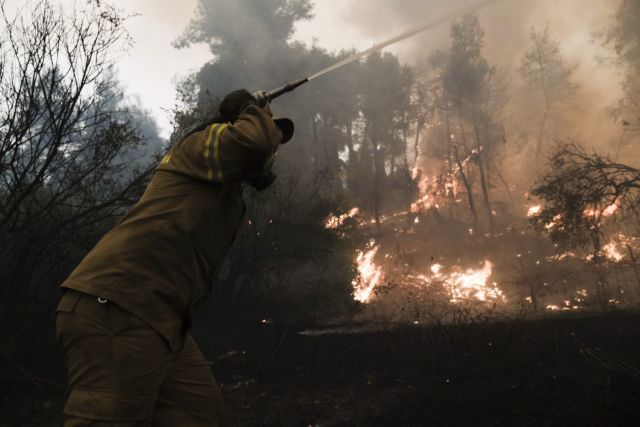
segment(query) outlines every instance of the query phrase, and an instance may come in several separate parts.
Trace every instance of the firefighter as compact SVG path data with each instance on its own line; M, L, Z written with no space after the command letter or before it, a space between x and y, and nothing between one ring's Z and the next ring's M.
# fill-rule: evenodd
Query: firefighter
M68 386L64 413L66 426L214 426L219 424L224 412L222 395L209 366L188 332L194 307L210 293L210 284L241 223L245 208L241 195L243 182L262 190L274 181L275 175L270 171L276 150L293 136L293 123L287 119L273 119L268 107L259 106L253 96L244 89L227 94L220 105L221 118L205 124L177 142L160 163L143 195L115 227L106 234L75 269L62 285L64 292L56 313L57 340L63 351L68 369Z

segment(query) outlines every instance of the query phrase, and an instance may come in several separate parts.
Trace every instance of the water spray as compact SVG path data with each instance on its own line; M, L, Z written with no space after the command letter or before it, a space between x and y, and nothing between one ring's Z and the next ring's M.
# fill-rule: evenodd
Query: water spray
M356 61L386 47L425 31L441 25L460 15L481 9L499 0L484 0L463 8L427 23L413 28L382 42L378 43L367 49L357 53L317 72L309 76L286 84L270 91L260 91L254 94L255 98L261 105L265 105L284 94L293 91L298 87L308 82Z

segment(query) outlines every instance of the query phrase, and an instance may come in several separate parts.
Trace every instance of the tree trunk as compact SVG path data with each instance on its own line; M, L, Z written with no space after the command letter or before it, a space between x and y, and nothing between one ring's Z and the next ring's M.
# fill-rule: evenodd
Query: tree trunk
M419 155L419 151L420 133L424 123L423 119L419 117L417 120L416 125L416 134L414 144L414 167L416 167L418 161Z
M373 184L373 197L374 217L376 224L376 228L379 233L380 229L380 203L379 188L380 186L379 155L375 138L376 132L373 132L369 129L370 133L369 135L369 139L371 143L372 153L373 173L374 177ZM372 133L375 135L370 135Z
M453 150L455 159L458 166L461 179L463 182L467 195L469 208L473 218L474 228L477 232L478 224L478 219L471 185L464 171L464 165L460 158L457 144L453 144Z
M447 180L453 179L454 175L453 166L453 148L451 130L449 113L448 110L445 114L446 133L447 145L447 159L448 175ZM448 206L449 214L449 219L453 220L455 216L456 200L455 194L449 188L445 188Z
M346 142L347 144L349 157L347 167L347 184L350 190L353 192L357 191L357 172L359 164L358 154L355 150L353 144L353 125L350 119L347 124L347 138Z
M640 270L639 270L636 257L630 244L626 244L626 248L629 254L632 265L635 275L638 287L640 288Z
M410 215L411 213L412 198L411 185L412 182L411 177L411 173L409 169L408 158L409 143L408 140L408 118L405 116L403 131L403 155L404 171L405 189L405 195L407 219L408 222L411 221Z
M541 160L543 143L544 136L544 132L548 118L549 108L545 108L545 109L538 133L537 138L535 161L534 165L539 165Z
M488 179L486 175L486 170L484 162L484 156L482 152L481 137L474 114L474 121L473 125L475 137L475 143L478 159L478 166L480 174L481 187L489 226L490 233L494 233L494 227L493 214L489 194L488 183Z
M315 114L312 118L312 129L313 143L313 147L312 151L314 154L314 161L316 169L316 170L320 170L321 169L320 160L319 150L320 150L316 123L316 119Z

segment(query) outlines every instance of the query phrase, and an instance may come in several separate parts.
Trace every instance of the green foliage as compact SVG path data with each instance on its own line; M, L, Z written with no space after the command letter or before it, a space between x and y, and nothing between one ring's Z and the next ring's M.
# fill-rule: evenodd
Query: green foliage
M451 94L453 102L459 107L463 102L474 103L481 99L485 85L485 80L490 70L487 60L482 55L484 31L481 27L477 15L470 14L462 17L459 22L454 22L451 27L451 36L452 42L445 72L444 83L446 90Z

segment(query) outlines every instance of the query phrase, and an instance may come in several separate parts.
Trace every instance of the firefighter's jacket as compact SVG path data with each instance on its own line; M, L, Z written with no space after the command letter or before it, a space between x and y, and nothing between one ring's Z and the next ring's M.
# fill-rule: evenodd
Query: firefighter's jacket
M161 161L142 197L113 229L108 232L89 253L61 286L108 299L144 321L158 331L173 346L177 345L194 306L210 293L210 283L230 245L241 222L245 207L241 197L241 180L260 174L265 161L274 153L282 139L282 134L267 112L253 105L247 108L233 124L214 124L179 141Z

